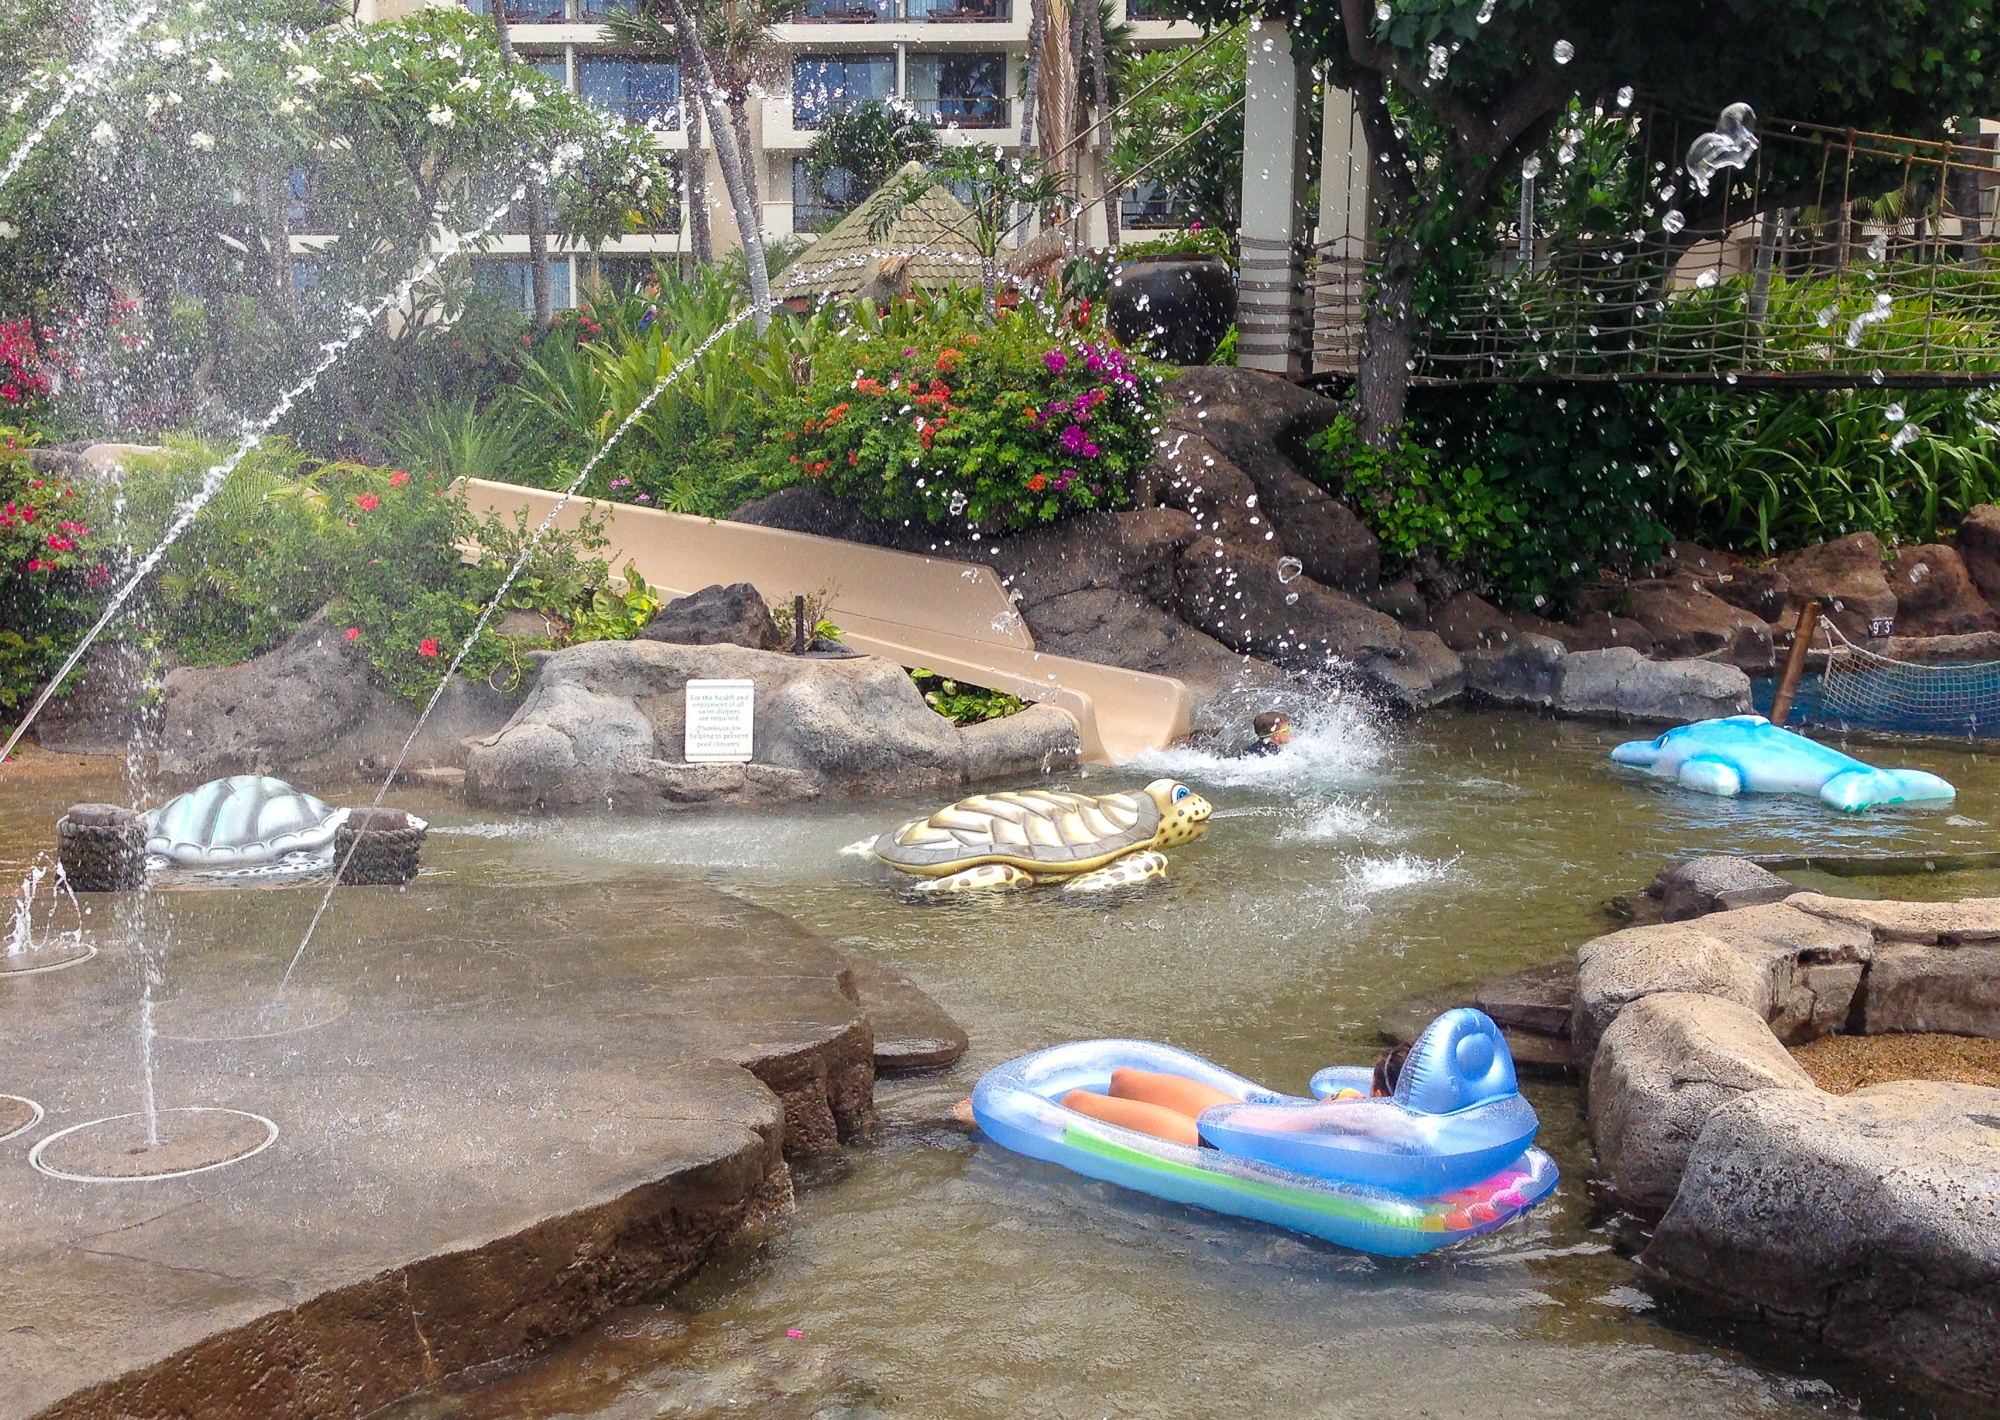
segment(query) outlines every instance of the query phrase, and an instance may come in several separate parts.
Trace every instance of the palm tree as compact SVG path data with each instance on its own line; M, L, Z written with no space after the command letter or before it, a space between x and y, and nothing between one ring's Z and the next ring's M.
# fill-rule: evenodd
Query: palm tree
M553 313L550 263L548 251L546 209L543 189L538 175L531 171L526 180L526 198L533 318L537 330L545 330L553 323ZM504 0L495 0L491 7L498 43L504 64L511 67L519 62L512 41Z

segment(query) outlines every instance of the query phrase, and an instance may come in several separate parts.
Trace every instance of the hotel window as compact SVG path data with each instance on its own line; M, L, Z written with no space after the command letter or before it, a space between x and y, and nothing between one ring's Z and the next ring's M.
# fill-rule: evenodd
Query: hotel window
M681 126L679 65L672 61L587 57L577 60L578 90L586 101L628 120L674 131Z
M1006 94L1006 56L997 53L918 53L908 57L908 97L922 116L938 124L974 128L1003 128L1008 122L1009 106Z
M509 310L532 313L534 307L531 262L524 258L471 258L474 288ZM570 263L565 257L550 261L551 305L558 309L570 307Z
M826 116L869 100L886 100L894 96L896 63L894 53L871 53L848 55L806 55L793 60L793 122L797 129L817 128Z

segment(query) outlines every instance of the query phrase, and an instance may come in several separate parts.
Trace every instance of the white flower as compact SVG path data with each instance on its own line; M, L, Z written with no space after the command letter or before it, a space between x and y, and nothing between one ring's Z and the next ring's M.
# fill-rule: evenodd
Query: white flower
M156 54L163 56L172 56L181 53L184 47L182 42L178 37L168 36L156 42L153 47Z
M369 73L360 73L350 76L350 83L353 88L371 92L381 92L383 87L379 77Z
M196 0L186 8L189 14L197 17L205 13L208 7L204 0Z
M510 92L509 100L513 108L525 111L535 108L539 101L533 90L525 86L516 85Z
M230 72L217 61L211 59L205 78L208 83L213 86L218 86L233 77Z
M183 97L176 91L169 90L165 97L166 104L170 107L180 107L183 103Z
M189 136L189 145L201 151L212 151L215 147L215 138L205 131L196 131Z
M19 230L13 223L0 219L0 240L10 240L19 236Z
M288 97L280 101L276 108L279 114L288 116L297 112L300 106L296 101Z
M443 105L434 105L428 111L427 118L430 123L441 128L451 127L455 121L455 115L452 109Z
M324 77L322 73L311 65L301 64L292 69L289 76L294 83L302 87L310 88Z
M91 132L90 137L92 142L101 146L108 146L116 143L118 135L116 129L107 121L101 119Z
M483 83L477 78L468 74L459 78L453 87L453 91L479 92Z
M144 106L146 116L150 118L156 116L164 105L158 94L149 93L146 97Z

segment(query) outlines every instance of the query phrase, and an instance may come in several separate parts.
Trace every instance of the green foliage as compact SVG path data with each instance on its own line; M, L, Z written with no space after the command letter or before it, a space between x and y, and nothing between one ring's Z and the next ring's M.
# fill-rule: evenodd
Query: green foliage
M839 642L843 636L841 629L826 616L830 601L830 592L824 587L816 592L804 594L804 623L807 628L808 645L815 641ZM785 647L795 645L796 627L799 621L799 609L795 600L782 598L770 607L771 620Z
M959 726L972 725L1018 713L1028 707L1023 700L1011 694L950 679L923 668L909 670L909 675L933 710Z
M1132 96L1115 135L1111 164L1122 185L1137 177L1155 183L1169 199L1184 206L1189 220L1232 237L1239 224L1242 181L1243 113L1246 68L1245 27L1239 23L1195 58L1181 48L1156 49L1132 57L1116 88ZM1299 121L1317 126L1316 99Z
M2000 500L2000 398L1990 392L1854 390L1747 394L1676 388L1660 396L1654 412L1662 431L1662 469L1670 520L1680 534L1713 546L1768 554L1821 542L1851 531L1870 530L1890 542L1930 542L1952 529L1972 505Z
M875 190L910 161L927 163L935 159L939 146L935 127L903 106L870 100L826 114L802 161L811 180L821 184L837 173L850 174L857 186L857 198Z
M464 477L516 482L533 480L548 440L535 424L531 410L521 401L488 403L483 409L471 394L454 397L435 395L420 396L403 414L390 416L385 434L386 447L395 461L448 480Z
M1474 465L1457 465L1437 457L1407 437L1395 451L1378 450L1362 442L1352 417L1343 414L1333 425L1309 438L1306 445L1318 458L1323 480L1340 488L1377 537L1391 568L1405 567L1429 551L1448 564L1474 569L1500 565L1513 547L1523 522L1521 510Z
M15 712L34 695L71 649L94 615L99 592L109 581L85 490L64 479L36 475L25 452L33 440L18 429L0 425L0 712Z
M850 502L874 518L936 525L969 523L994 532L1015 530L1085 509L1118 506L1150 452L1150 427L1159 401L1157 383L1095 326L1082 328L1033 306L987 315L969 292L953 291L893 304L886 315L870 301L821 311L800 330L806 374L783 408L782 437L770 439L764 465L771 484L804 483Z

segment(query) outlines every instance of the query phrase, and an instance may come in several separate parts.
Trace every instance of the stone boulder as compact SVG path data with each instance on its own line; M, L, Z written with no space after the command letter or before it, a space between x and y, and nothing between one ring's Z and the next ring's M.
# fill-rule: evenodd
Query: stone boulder
M1955 546L1975 587L1988 598L2000 598L2000 507L1982 503L1969 509L1962 520L1956 535Z
M373 681L364 653L320 612L275 650L237 665L215 669L179 668L168 673L159 736L161 770L172 776L204 779L236 774L269 774L302 785L383 774L394 764L417 721L417 710ZM407 772L462 764L464 737L491 733L513 713L520 699L481 685L452 682L404 761Z
M1791 620L1806 599L1819 598L1823 611L1849 639L1860 641L1890 634L1897 615L1897 597L1885 576L1882 546L1873 533L1859 533L1781 556L1776 565L1789 581L1791 596L1785 619Z
M1762 1018L1783 1043L1801 1043L1843 1028L1866 966L1875 956L1875 937L1867 928L1802 912L1791 900L1712 914L1695 921L1646 925L1615 932L1586 943L1578 952L1578 988L1571 1033L1580 1059L1588 1058L1619 1013L1644 997L1668 992L1701 994L1735 1002Z
M1768 623L1776 621L1781 617L1791 596L1790 579L1774 565L1737 564L1711 590L1720 599Z
M1670 992L1646 996L1621 1012L1599 1042L1589 1074L1589 1126L1601 1168L1625 1207L1655 1217L1674 1200L1688 1156L1712 1112L1750 1090L1814 1088L1810 1077L1777 1040L1762 1017L1739 1003L1701 994Z
M1375 590L1364 595L1364 600L1374 609L1391 616L1408 628L1415 630L1434 630L1428 603L1412 578L1405 577L1396 581L1379 585Z
M1859 996L1862 1034L1940 1033L2000 1039L2000 947L1941 948L1891 945L1881 947L1869 966Z
M1572 653L1629 648L1642 656L1649 656L1655 648L1652 634L1636 621L1600 610L1580 614L1574 622L1561 625L1552 634Z
M1992 1402L2000 1396L2000 1151L2000 1090L1906 1080L1836 1096L1805 1089L1755 1089L1711 1112L1687 1161L1680 1188L1638 1262L1652 1285L1695 1294L1717 1308L1802 1332L1808 1339L1912 1379Z
M747 582L728 585L713 585L665 604L638 634L638 639L688 645L732 644L753 649L783 650L783 639L772 620L770 610L756 588Z
M1944 545L1932 544L1899 548L1889 578L1897 599L1896 631L1899 636L1965 635L2000 628L2000 618L1974 584L1966 565L1956 550Z
M1784 900L1798 891L1793 884L1748 859L1726 855L1715 855L1670 864L1660 870L1645 892L1661 901L1661 918L1668 923L1689 920L1715 912Z
M1559 640L1565 628L1531 614L1503 611L1473 593L1461 591L1433 610L1430 619L1431 628L1447 646L1461 655L1480 650L1503 647L1520 635L1532 635Z
M1229 547L1218 538L1201 537L1180 554L1175 609L1183 619L1230 648L1297 670L1327 670L1351 675L1362 688L1406 709L1423 709L1457 694L1463 687L1463 662L1432 633L1408 630L1393 619L1302 575L1290 575L1274 553Z
M721 645L693 646L634 641L590 643L549 655L527 700L504 727L467 747L466 788L473 802L518 808L590 804L629 810L665 811L688 804L795 801L833 792L851 795L957 793L972 777L1030 776L1077 754L1076 726L1058 710L1046 709L962 731L930 709L901 667L877 658L814 659ZM756 684L752 762L746 764L688 764L683 758L686 682L691 679L750 679Z
M1690 541L1678 540L1669 545L1666 554L1645 572L1646 577L1684 583L1692 581L1706 584L1711 591L1732 573L1740 560L1734 554L1712 550Z
M1634 583L1629 601L1629 617L1647 629L1653 639L1652 654L1664 658L1683 658L1719 654L1747 673L1758 674L1772 670L1774 657L1770 628L1764 620L1716 596L1705 581L1680 578Z
M1573 653L1566 657L1556 708L1562 714L1576 716L1605 716L1628 720L1680 723L1749 712L1752 707L1749 678L1738 668L1709 661L1653 662L1629 647Z
M1561 643L1545 636L1523 633L1498 646L1470 651L1463 656L1466 689L1474 696L1496 704L1551 709L1559 698L1567 655Z

